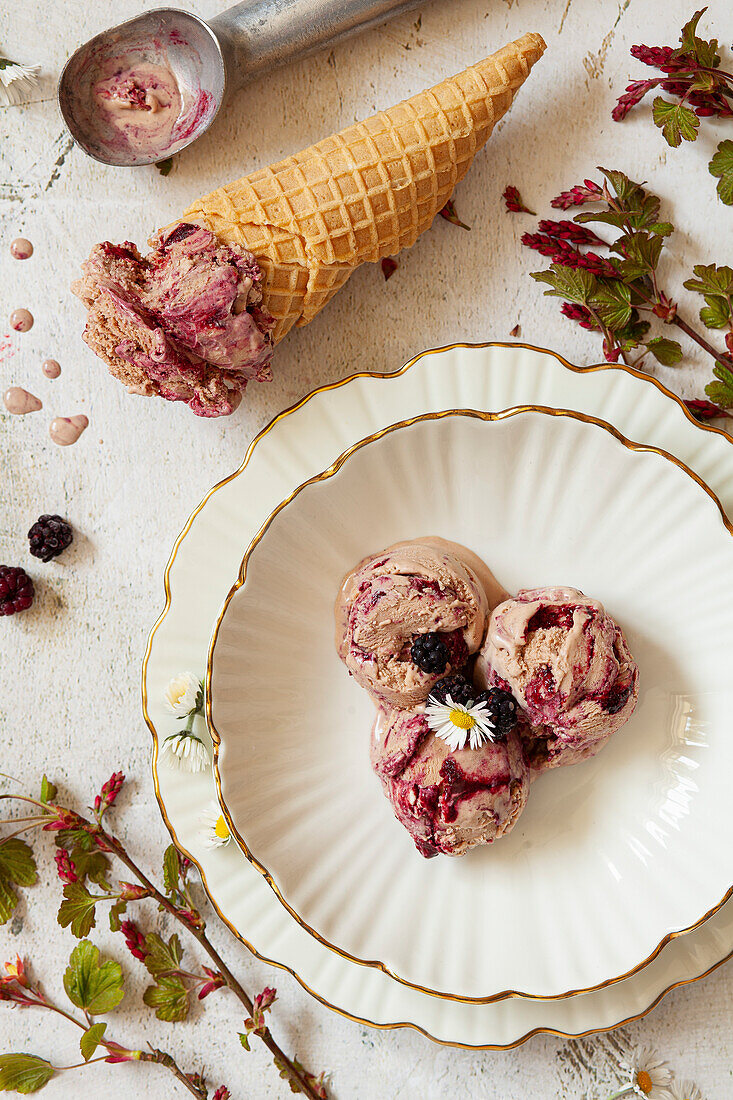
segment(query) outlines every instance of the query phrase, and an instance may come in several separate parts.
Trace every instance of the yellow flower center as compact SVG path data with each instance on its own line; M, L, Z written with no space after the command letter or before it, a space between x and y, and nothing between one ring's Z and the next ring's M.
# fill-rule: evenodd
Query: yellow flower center
M638 1086L646 1097L652 1092L653 1083L650 1074L645 1070L639 1070L636 1076L636 1081Z
M224 815L220 815L216 823L214 830L216 836L222 840L227 840L230 836L230 832Z
M464 730L470 730L475 726L476 720L473 716L459 709L453 709L450 713L449 718L450 722L457 727Z

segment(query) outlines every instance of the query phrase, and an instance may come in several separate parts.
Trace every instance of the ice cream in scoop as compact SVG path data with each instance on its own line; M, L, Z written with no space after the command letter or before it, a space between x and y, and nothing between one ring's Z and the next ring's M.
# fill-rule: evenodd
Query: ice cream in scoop
M407 708L425 700L434 684L452 671L460 670L482 644L490 605L486 587L491 591L491 607L497 602L499 587L484 564L466 548L433 537L398 543L379 554L367 558L345 577L336 604L336 641L338 653L357 682L368 691L377 703Z
M570 587L520 590L516 596L495 607L491 615L487 636L476 663L475 678L480 687L500 687L512 693L524 711L530 728L526 731L526 747L533 768L540 769L575 763L594 755L633 714L638 694L638 670L621 629L599 602Z
M84 341L110 365L110 370L134 392L185 402L200 416L217 416L233 412L249 379L265 380L271 377L269 365L273 350L272 319L262 308L261 272L251 253L234 245L223 244L210 231L186 222L157 236L151 252L143 257L129 241L120 246L105 242L96 246L83 266L83 277L72 287L89 309Z
M487 741L477 749L465 748L453 752L445 741L431 732L424 705L408 710L380 708L372 733L370 752L371 763L398 820L407 830L420 853L427 858L442 853L458 857L477 845L488 844L505 835L512 829L526 804L530 785L529 771L519 735L513 731L496 743Z

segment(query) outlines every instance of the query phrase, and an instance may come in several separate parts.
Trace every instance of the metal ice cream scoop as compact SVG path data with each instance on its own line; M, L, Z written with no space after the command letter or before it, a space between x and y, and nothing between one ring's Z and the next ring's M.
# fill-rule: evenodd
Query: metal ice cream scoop
M286 63L313 53L359 31L416 8L423 0L244 0L208 22L175 8L155 9L103 32L76 50L65 66L59 82L58 96L61 112L74 139L88 155L99 161L121 167L155 163L187 147L210 127L226 94Z

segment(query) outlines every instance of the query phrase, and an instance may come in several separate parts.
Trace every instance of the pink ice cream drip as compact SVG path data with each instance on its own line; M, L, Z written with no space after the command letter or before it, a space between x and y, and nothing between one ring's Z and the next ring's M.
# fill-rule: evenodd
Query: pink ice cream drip
M526 720L524 734L529 755L535 769L574 763L594 755L632 715L638 697L638 670L621 629L598 602L571 588L527 589L496 607L491 617L487 637L478 658L475 673L478 684L511 691L523 709Z
M373 730L370 755L372 764L397 819L407 830L420 853L427 858L440 854L459 856L475 846L490 843L508 833L519 818L528 797L530 782L529 773L520 739L514 731L501 743L486 742L480 749L463 749L451 752L447 744L430 731L423 706L408 710L380 710Z
M90 309L83 339L134 392L185 402L198 415L208 417L228 415L235 409L249 380L265 381L271 379L272 319L262 309L261 272L255 258L246 251L222 244L211 232L191 223L182 223L153 240L153 251L143 257L129 241L120 246L105 242L95 246L83 268L83 278L72 288Z

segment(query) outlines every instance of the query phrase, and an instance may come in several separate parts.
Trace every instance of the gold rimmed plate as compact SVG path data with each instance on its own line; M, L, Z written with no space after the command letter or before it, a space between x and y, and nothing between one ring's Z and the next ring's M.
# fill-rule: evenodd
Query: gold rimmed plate
M527 406L498 413L454 409L412 417L360 440L276 507L252 541L213 634L206 693L221 801L236 840L296 921L331 950L436 997L480 1002L512 997L559 998L618 982L647 963L670 938L704 921L727 898L725 777L733 759L722 734L730 708L729 663L733 593L733 547L727 520L711 491L682 463L652 447L633 443L600 420L569 411ZM334 657L330 609L341 578L353 563L388 544L429 533L456 539L484 557L506 588L571 583L600 598L623 625L641 669L641 694L635 717L595 760L555 773L534 787L529 805L509 839L456 860L423 861L394 820L365 759L373 708ZM478 914L502 913L500 951ZM628 897L635 897L634 920L628 920Z
M198 816L216 794L212 776L174 772L158 757L158 747L175 726L162 703L165 684L178 670L202 666L212 624L241 561L242 543L255 535L263 520L305 477L318 472L350 444L357 423L363 435L427 408L441 409L446 384L464 405L501 408L529 402L568 407L612 419L627 434L678 454L718 493L729 510L733 509L733 450L726 435L714 427L698 427L677 398L634 369L614 366L577 367L550 352L521 344L435 348L390 374L363 374L322 388L274 419L250 446L240 469L213 488L196 508L174 546L165 574L165 605L150 635L143 670L143 709L153 740L153 776L161 812L174 840L199 867L209 897L226 925L260 959L291 972L308 992L339 1014L377 1028L414 1028L437 1042L468 1048L510 1049L538 1032L573 1037L618 1026L644 1015L671 989L698 979L729 957L733 943L733 909L730 903L690 934L673 939L645 968L621 983L585 996L550 1002L519 999L483 1005L445 1001L420 994L374 970L352 964L325 948L289 917L265 881L234 845L211 851L202 843ZM301 437L293 463L281 463L283 437ZM239 523L234 533L228 518L235 510Z

